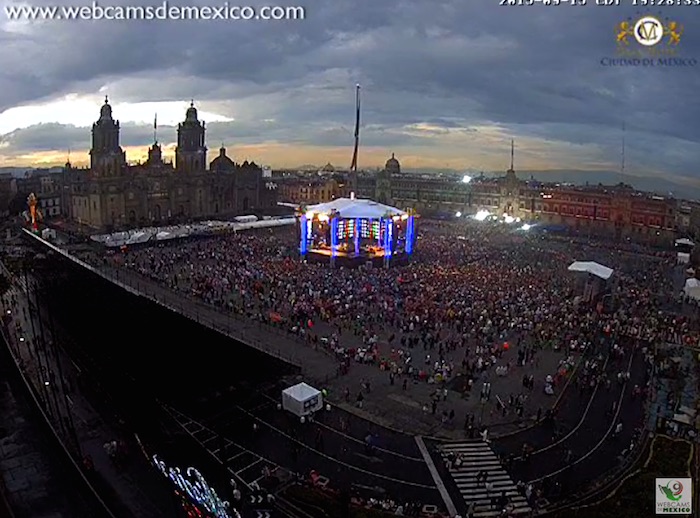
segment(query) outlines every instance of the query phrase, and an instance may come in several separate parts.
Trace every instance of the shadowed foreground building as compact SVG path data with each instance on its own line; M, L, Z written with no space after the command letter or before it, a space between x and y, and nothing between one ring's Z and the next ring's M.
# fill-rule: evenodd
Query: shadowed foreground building
M67 164L64 177L64 197L65 215L73 221L97 229L121 228L206 218L219 218L253 212L261 212L276 206L276 185L264 180L262 168L253 162L236 163L228 156L223 145L207 170L207 149L205 139L205 123L199 120L196 108L191 104L186 113L185 121L178 125L177 145L174 165L163 160L161 147L156 139L148 152L148 158L144 164L129 165L120 143L120 125L112 116L112 109L106 98L99 119L93 126L89 168L74 168Z

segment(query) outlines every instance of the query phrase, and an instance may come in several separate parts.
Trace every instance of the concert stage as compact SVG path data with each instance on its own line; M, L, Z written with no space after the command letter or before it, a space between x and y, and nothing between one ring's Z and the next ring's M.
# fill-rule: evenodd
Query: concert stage
M354 265L377 262L387 267L393 262L411 255L415 247L416 239L415 216L412 212L403 210L366 199L356 199L352 197L338 199L325 203L299 209L300 252L303 258L319 260L328 259L331 264Z
M334 261L336 266L343 267L354 267L371 264L374 267L380 267L384 266L386 260L384 251L380 249L375 251L369 250L362 251L362 249L359 254L355 254L354 250L338 250L335 255ZM306 255L306 260L310 262L319 262L328 263L333 257L332 251L328 248L310 249ZM391 265L403 264L409 261L409 255L404 252L399 253L393 253L391 257Z

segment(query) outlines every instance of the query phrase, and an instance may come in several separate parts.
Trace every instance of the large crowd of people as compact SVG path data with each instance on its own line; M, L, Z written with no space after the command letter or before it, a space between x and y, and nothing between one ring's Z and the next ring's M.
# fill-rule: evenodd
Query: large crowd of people
M497 377L518 373L525 393L537 384L546 393L559 380L550 375L535 379L517 368L538 361L541 350L562 350L561 373L572 368L575 361L571 354L599 343L601 335L609 337L614 351L616 342L650 344L657 342L698 345L699 327L694 311L685 311L677 293L684 271L671 251L663 251L629 243L609 242L582 237L541 235L483 222L422 224L416 255L409 263L387 269L366 267L332 269L326 264L299 260L296 235L289 229L265 229L123 250L98 259L109 266L127 269L220 309L270 326L281 326L336 355L343 370L353 361L373 364L388 372L389 383L403 385L412 378L436 384L433 415L438 401L448 398L439 381L449 381L457 371L464 375L465 391L480 387L482 398L490 396L490 382L480 383L485 370ZM585 275L568 272L568 266L576 260L595 261L615 270L613 278L604 284L596 305L583 299ZM577 385L581 391L601 378L595 358L584 361ZM371 390L370 380L362 380L362 390L356 395L347 390L344 398L360 407ZM517 394L501 405L514 408L522 418L522 398ZM511 346L516 352L503 361L500 356ZM467 416L465 429L474 427L473 416ZM443 420L453 420L455 416L443 412Z
M448 379L455 371L475 375L492 367L498 376L508 375L517 362L496 362L504 343L518 345L518 361L537 361L537 353L544 348L574 350L594 341L599 334L622 335L641 340L697 344L698 321L667 310L678 301L673 281L675 262L673 254L624 243L539 235L490 224L471 222L422 226L415 257L409 264L388 268L329 268L327 264L299 261L295 232L290 229L264 229L215 237L165 243L113 253L105 260L113 266L124 267L227 312L239 314L269 325L283 325L310 341L330 348L343 361L356 359L390 371L391 381L405 373L432 381ZM566 270L574 260L596 261L616 271L597 312L581 300L582 277ZM546 389L545 379L536 381Z

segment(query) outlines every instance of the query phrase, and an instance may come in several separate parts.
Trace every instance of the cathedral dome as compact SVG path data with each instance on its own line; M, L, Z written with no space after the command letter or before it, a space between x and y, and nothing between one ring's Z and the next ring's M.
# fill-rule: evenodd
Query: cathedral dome
M398 160L394 156L393 152L391 158L387 161L385 165L385 169L387 172L394 173L400 173L400 164Z
M210 170L215 171L231 171L236 168L235 164L232 159L227 156L225 147L222 145L219 151L219 155L210 163Z
M197 110L194 106L193 100L187 110L186 115L186 121L197 121L198 119L198 115Z
M101 108L101 112L100 117L102 119L111 119L112 117L112 109L109 103L108 102L108 98L109 97L105 96L105 102Z

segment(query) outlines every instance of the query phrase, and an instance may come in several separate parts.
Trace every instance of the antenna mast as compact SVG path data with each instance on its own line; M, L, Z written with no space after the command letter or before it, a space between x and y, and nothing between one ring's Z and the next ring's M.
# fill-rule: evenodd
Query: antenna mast
M623 122L622 132L621 153L621 164L620 173L621 177L620 181L624 183L625 165L626 137L626 124L627 123Z
M512 139L511 142L511 161L510 170L513 171L514 171L514 139Z

